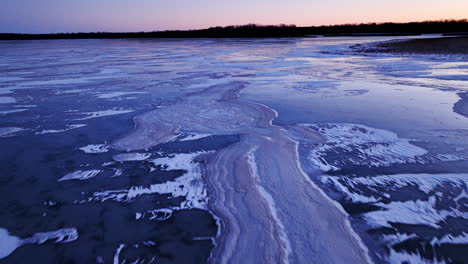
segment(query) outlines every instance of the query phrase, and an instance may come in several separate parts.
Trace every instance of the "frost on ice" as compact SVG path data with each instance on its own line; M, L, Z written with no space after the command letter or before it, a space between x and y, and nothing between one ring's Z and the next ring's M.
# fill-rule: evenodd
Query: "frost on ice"
M427 154L427 151L410 143L410 140L398 137L396 133L380 129L371 128L363 125L338 123L329 123L325 124L301 125L314 129L326 137L326 142L313 147L308 158L323 171L334 171L349 166L357 166L378 167L401 163L423 163L426 161L421 156Z
M170 156L148 160L150 162L164 170L182 170L186 171L183 175L171 181L159 184L155 184L148 186L134 186L125 190L114 190L95 192L90 199L100 201L113 200L123 202L129 202L142 195L157 194L169 194L173 197L185 197L185 199L179 206L168 208L157 209L139 213L136 214L136 219L145 218L153 220L164 220L169 218L174 210L189 209L195 208L200 209L206 209L207 195L206 190L201 175L198 164L194 161L197 156L207 152L198 152L196 153L184 153L174 154ZM130 156L124 159L121 157L116 159L121 161L134 160L134 156ZM145 155L143 160L146 160L150 157ZM134 155L135 153L125 153Z

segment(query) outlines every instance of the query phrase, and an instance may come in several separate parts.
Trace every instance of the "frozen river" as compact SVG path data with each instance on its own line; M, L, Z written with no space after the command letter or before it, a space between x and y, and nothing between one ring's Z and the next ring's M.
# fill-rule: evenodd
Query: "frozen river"
M0 195L0 263L379 263L466 263L468 246L468 119L453 108L468 91L468 61L466 57L425 55L409 56L358 53L349 46L397 38L374 37L370 38L348 38L184 40L85 40L7 41L0 43Z

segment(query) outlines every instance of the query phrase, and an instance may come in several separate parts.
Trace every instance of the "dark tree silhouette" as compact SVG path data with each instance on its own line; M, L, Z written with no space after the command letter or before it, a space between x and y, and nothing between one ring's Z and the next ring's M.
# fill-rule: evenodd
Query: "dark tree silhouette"
M105 39L128 38L260 38L283 37L301 37L318 35L333 36L364 36L399 35L413 35L427 33L468 34L468 19L460 20L444 20L403 23L379 23L353 24L333 25L313 27L298 27L294 25L288 25L284 24L276 25L264 25L252 24L221 27L212 27L207 29L193 30L180 30L164 31L142 32L133 32L111 33L105 32L83 33L32 34L26 34L0 33L0 40L22 40L45 39Z

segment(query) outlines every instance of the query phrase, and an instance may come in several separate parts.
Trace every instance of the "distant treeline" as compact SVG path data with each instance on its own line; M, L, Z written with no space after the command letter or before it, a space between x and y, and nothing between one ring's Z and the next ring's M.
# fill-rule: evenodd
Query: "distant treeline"
M301 37L318 35L333 36L349 36L396 35L425 34L423 33L455 33L468 34L468 19L460 20L447 20L401 23L379 23L353 24L333 25L313 27L298 27L294 25L262 25L252 24L236 26L218 27L212 27L207 29L195 30L178 30L164 31L142 32L109 33L105 32L83 33L32 34L4 34L0 33L0 40L21 40L44 39L98 39L103 38L107 39L126 38L258 38L281 37Z

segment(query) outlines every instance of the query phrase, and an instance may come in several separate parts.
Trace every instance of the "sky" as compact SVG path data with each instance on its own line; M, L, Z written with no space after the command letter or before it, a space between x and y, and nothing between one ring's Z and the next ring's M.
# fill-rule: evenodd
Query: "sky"
M197 29L215 26L237 25L250 23L267 24L295 24L299 26L313 26L348 23L387 22L402 22L445 19L457 19L468 18L468 0L284 0L0 0L0 33L45 33L68 32L119 32L182 29Z

